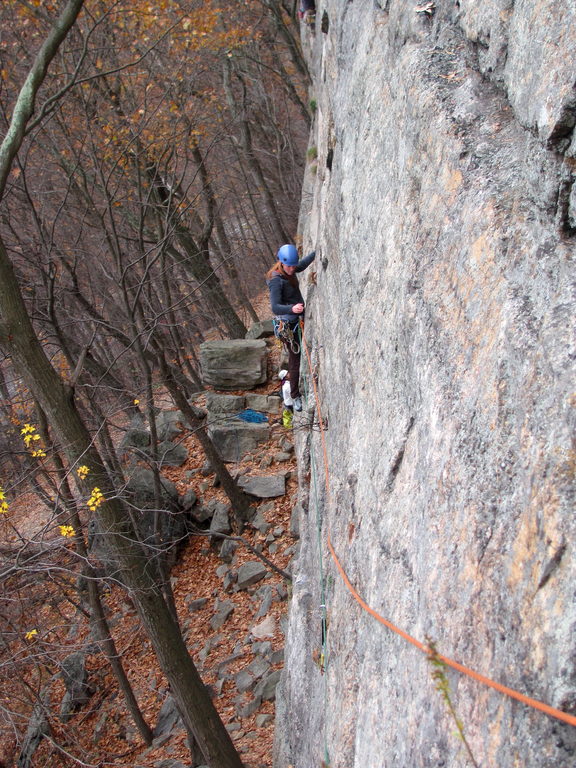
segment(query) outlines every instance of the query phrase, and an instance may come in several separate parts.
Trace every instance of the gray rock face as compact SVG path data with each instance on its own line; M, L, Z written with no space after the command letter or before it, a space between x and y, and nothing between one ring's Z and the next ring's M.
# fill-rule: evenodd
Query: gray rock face
M318 107L312 142L318 150L318 173L307 175L302 214L304 252L316 246L316 285L308 286L306 332L328 429L330 495L323 490L322 446L317 431L295 433L303 479L310 448L319 501L301 491L300 551L293 564L294 579L283 678L278 690L275 765L308 768L321 763L327 743L333 768L408 766L463 768L466 761L424 655L369 616L355 602L338 574L326 544L328 535L350 579L370 606L423 643L431 637L441 652L506 685L574 714L576 701L575 560L574 381L576 355L574 237L574 6L559 16L550 3L461 0L460 4L438 4L431 18L406 2L323 0L329 31L305 35ZM478 764L548 768L575 763L576 730L449 671L450 690ZM323 675L317 665L322 601L327 605L329 666ZM326 595L317 573L322 553Z
M262 340L239 340L212 341L204 342L200 347L200 359L203 382L218 389L228 390L249 389L266 381L266 343Z

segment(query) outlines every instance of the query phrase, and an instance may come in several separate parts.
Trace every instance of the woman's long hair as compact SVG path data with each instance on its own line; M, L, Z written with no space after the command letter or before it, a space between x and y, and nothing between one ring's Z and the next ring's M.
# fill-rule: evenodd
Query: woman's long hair
M289 275L285 272L283 263L279 259L274 266L266 273L266 280L272 280L276 275L280 274L280 276L287 280L293 285L298 285L298 280L296 275Z

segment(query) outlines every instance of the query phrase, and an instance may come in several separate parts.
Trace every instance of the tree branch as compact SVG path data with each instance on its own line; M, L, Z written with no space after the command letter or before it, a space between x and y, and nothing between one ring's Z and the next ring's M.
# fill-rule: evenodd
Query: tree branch
M55 56L61 44L74 24L83 6L84 0L69 0L55 23L53 28L41 46L16 102L8 130L0 146L0 200L3 196L8 176L14 159L21 146L29 120L34 112L36 96L46 76L49 64Z

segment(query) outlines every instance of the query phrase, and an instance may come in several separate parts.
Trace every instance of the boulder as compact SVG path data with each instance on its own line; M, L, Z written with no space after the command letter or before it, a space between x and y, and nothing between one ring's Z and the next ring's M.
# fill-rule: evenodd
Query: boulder
M267 615L270 608L273 600L273 596L272 589L269 585L266 585L264 593L262 596L262 601L260 606L254 618L259 619Z
M141 415L136 415L131 421L129 426L121 442L120 447L123 452L133 448L140 449L144 449L150 444L150 435L149 431L144 425L144 421Z
M188 451L183 444L164 441L158 445L158 454L160 462L160 466L171 466L178 467L183 465L186 461L188 457Z
M153 733L154 739L157 739L171 732L181 719L174 700L172 696L169 693L168 695L163 703L158 716L158 721Z
M282 473L276 475L248 477L244 476L238 479L238 485L248 494L260 498L271 498L285 495L285 477Z
M204 597L204 598L191 599L185 603L189 613L193 613L198 611L202 609L206 604L208 602L208 598Z
M130 498L130 502L139 509L153 508L154 486L154 471L139 467L137 467L132 470L127 482L126 491ZM178 493L175 484L166 478L161 477L161 491L163 499L171 508L176 508Z
M261 703L261 699L258 697L249 699L247 702L241 701L237 702L236 707L236 712L238 717L243 718L247 718L254 714L259 707Z
M240 566L238 570L237 589L240 590L245 589L263 579L268 573L266 566L260 561L249 561Z
M169 441L182 432L183 428L187 425L183 413L179 410L172 411L164 410L158 413L156 417L156 427L158 439L162 441Z
M138 536L143 543L151 542L156 549L157 545L154 541L156 520L157 516L159 529L157 535L165 554L167 566L173 565L177 556L177 545L184 542L189 532L187 518L197 507L193 508L192 512L184 513L178 503L178 493L175 484L161 476L161 512L158 516L158 506L155 497L153 471L140 467L134 467L129 475L123 495L133 512L132 517L138 529ZM91 519L89 526L89 541L91 552L102 561L106 570L111 572L117 569L113 553L108 549L106 532L100 529L99 515Z
M221 602L217 600L216 612L210 620L210 625L213 630L220 629L234 611L235 607L234 601L229 600Z
M242 457L256 449L258 445L269 440L270 436L270 426L266 423L258 424L235 420L231 422L224 422L210 425L208 432L218 451L223 460L227 462L235 462L240 461Z
M265 413L278 413L280 402L277 397L251 393L245 395L245 399L246 408Z
M264 516L263 512L260 508L256 513L256 514L251 521L250 525L255 529L260 531L260 533L265 534L267 533L270 527L270 523L268 523Z
M229 534L231 530L229 517L230 505L220 502L216 506L210 525L210 533L216 533Z
M197 505L192 507L189 513L192 520L197 524L201 525L212 518L215 511L207 506L201 506Z
M272 714L258 714L255 721L257 727L262 727L267 725L271 723L274 719Z
M238 395L230 395L212 392L208 392L206 396L206 405L208 420L209 423L220 422L225 422L228 417L232 417L243 411L246 406L246 400L244 396Z
M223 541L220 547L219 552L219 557L226 563L231 563L233 559L234 554L238 547L238 542L227 539Z
M189 488L184 495L180 497L180 504L185 511L191 510L197 502L198 498L195 492L192 488Z
M268 319L263 321L253 323L248 330L245 336L246 339L261 339L274 336L274 328L272 319Z
M266 382L267 372L266 344L263 340L241 339L233 340L208 341L200 344L200 355L201 373L204 384L223 390L249 389Z
M238 691L241 693L252 689L256 683L256 681L262 678L270 669L270 663L261 657L257 657L256 659L237 673L235 680Z
M241 694L251 689L256 683L254 678L245 668L236 674L235 681L237 689Z
M88 675L85 666L85 654L80 652L75 652L66 657L62 662L61 667L61 675L66 688L66 692L63 697L60 710L60 719L64 722L68 722L73 712L82 707L90 698L93 692L87 681Z
M258 640L262 640L268 637L273 637L276 631L276 623L273 615L269 615L261 622L250 629L252 636Z
M260 698L264 701L274 701L276 688L279 681L281 672L280 669L272 672L260 681L256 687L254 692L255 698Z

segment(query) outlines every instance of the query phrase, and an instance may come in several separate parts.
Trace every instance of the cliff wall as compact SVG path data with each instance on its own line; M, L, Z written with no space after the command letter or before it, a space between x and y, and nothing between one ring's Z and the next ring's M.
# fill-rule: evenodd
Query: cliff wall
M434 681L426 655L378 622L352 598L327 547L329 538L349 578L369 606L422 643L434 642L439 652L529 696L576 716L575 490L576 448L576 274L574 263L576 236L576 4L543 0L467 0L420 4L396 0L319 0L315 34L303 29L303 42L313 75L316 116L311 143L318 152L304 183L301 224L305 252L317 247L316 277L308 281L306 338L314 373L306 375L309 408L295 422L300 461L300 552L295 568L284 674L279 688L275 767L404 768L472 765ZM554 768L576 765L576 729L451 670L445 671L452 698L478 766ZM325 486L323 451L311 386L314 377L324 418L329 490Z

